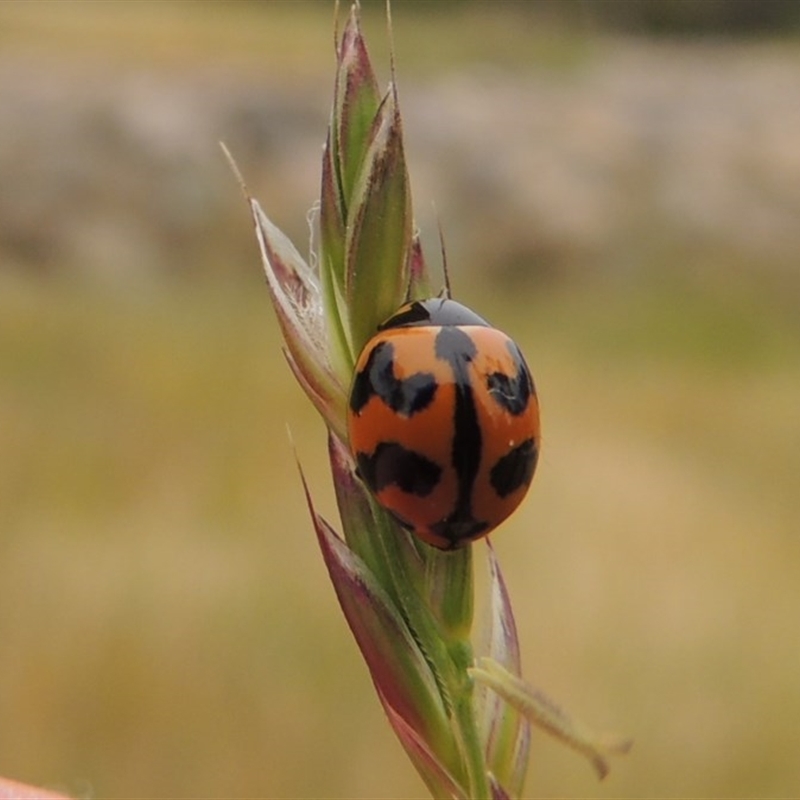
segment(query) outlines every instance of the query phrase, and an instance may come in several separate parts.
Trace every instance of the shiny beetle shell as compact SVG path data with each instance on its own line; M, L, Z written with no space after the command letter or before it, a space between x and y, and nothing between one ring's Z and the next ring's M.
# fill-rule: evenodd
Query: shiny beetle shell
M539 407L532 376L515 342L455 300L437 299L408 303L385 322L364 348L357 362L348 411L349 444L361 478L379 502L399 522L429 544L442 549L454 549L489 533L513 512L525 496L536 468L540 439Z

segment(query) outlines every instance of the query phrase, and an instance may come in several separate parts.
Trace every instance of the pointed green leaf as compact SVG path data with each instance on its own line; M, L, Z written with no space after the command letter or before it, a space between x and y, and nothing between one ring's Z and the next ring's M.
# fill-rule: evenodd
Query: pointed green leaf
M468 800L468 791L456 779L419 736L394 710L385 700L379 691L379 696L392 726L406 752L434 798L452 798L456 800Z
M420 738L451 773L460 774L459 757L435 678L413 635L391 600L362 560L349 549L328 524L314 509L304 478L305 493L325 562L341 607L369 669L372 678L383 700Z
M485 744L487 765L504 789L513 797L519 797L522 792L528 763L530 739L530 724L527 719L498 695L484 686L478 684L476 694L476 708ZM489 605L488 656L514 674L521 675L521 661L516 626L508 593L492 546L487 540L488 548L489 582Z
M446 708L450 710L450 698L447 686L452 682L454 666L447 649L447 638L437 617L434 602L426 594L426 561L428 557L436 557L439 551L418 542L414 536L400 527L376 502L355 475L355 467L348 451L335 436L329 436L329 451L338 505L348 546L362 559L399 612L411 632L431 670Z
M316 276L287 237L269 219L254 199L250 203L270 295L284 339L292 368L320 412L331 427L340 430L344 424L346 403L345 388L350 376L338 376L332 371L327 350L327 338L322 319L321 292Z
M545 695L491 659L482 657L470 672L474 680L489 687L532 722L589 759L601 780L609 771L608 755L628 753L632 745L632 740L615 734L598 733L570 716Z
M348 313L345 295L345 222L341 196L336 179L336 168L334 164L334 152L330 130L323 153L320 210L320 273L325 321L331 342L332 358L335 364L348 373L352 372L355 359L349 339Z
M350 200L369 142L369 136L380 101L378 87L361 31L357 4L353 3L343 35L339 54L334 111L335 153L334 157L345 211L350 207Z
M401 122L394 92L390 90L380 107L374 123L370 144L359 175L349 215L346 245L346 286L353 349L357 354L379 325L402 304L408 285L408 258L412 228L410 195L403 148Z

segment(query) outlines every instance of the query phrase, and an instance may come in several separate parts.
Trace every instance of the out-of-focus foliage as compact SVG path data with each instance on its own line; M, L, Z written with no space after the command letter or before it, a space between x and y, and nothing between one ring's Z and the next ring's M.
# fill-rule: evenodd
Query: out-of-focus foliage
M545 24L556 21L562 24L592 26L606 31L631 32L641 35L695 36L699 35L756 36L796 32L800 26L800 8L794 0L567 0L490 0L501 13L518 15ZM395 0L394 5L398 13L431 14L451 14L468 11L473 7L486 5L487 0ZM365 7L381 7L385 0L362 0Z
M796 32L800 26L800 8L794 0L701 0L697 2L682 0L582 0L582 10L603 26L615 30L660 35L718 35L747 36Z
M417 175L415 205L423 233L436 232L435 201L456 263L506 279L561 279L591 271L644 274L662 260L678 264L709 251L758 269L765 281L791 274L800 242L796 155L800 120L795 101L800 55L787 42L658 41L590 34L594 26L547 20L519 4L455 3L453 13L417 11L414 3L396 9L396 35L411 167ZM216 144L224 138L265 206L279 208L277 221L296 242L308 236L300 221L318 189L317 153L324 136L333 57L330 8L325 4L275 4L157 5L146 14L125 4L48 4L0 4L0 253L2 268L80 273L113 281L165 273L191 275L248 270L252 243L242 232L240 208ZM371 39L383 35L382 8L364 16Z

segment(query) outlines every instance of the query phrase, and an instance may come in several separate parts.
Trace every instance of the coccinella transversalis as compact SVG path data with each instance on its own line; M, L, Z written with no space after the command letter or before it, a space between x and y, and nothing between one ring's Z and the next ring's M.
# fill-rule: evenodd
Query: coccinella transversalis
M379 502L396 520L429 544L442 549L454 549L489 533L514 511L526 493L536 468L540 438L539 406L531 374L516 343L466 307L449 299L436 298L408 303L380 326L376 335L366 344L357 362L348 411L349 441L360 476Z

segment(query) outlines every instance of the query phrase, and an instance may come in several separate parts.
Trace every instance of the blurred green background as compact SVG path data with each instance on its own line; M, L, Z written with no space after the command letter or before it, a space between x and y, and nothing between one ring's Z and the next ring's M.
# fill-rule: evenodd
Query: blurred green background
M266 210L305 251L333 78L332 3L0 2L0 775L98 798L276 797L425 797L425 792L384 720L317 553L286 430L288 424L321 510L335 517L325 460L324 431L283 362L246 208L217 146L224 139ZM543 407L544 451L533 490L523 508L493 537L515 603L527 676L588 722L635 736L635 748L601 785L583 760L537 732L527 790L530 797L762 797L800 794L800 137L798 8L795 2L394 2L396 56L417 220L430 254L438 253L437 216L444 227L455 294L517 338L535 374ZM388 79L388 47L381 3L366 3L365 28L379 74Z

